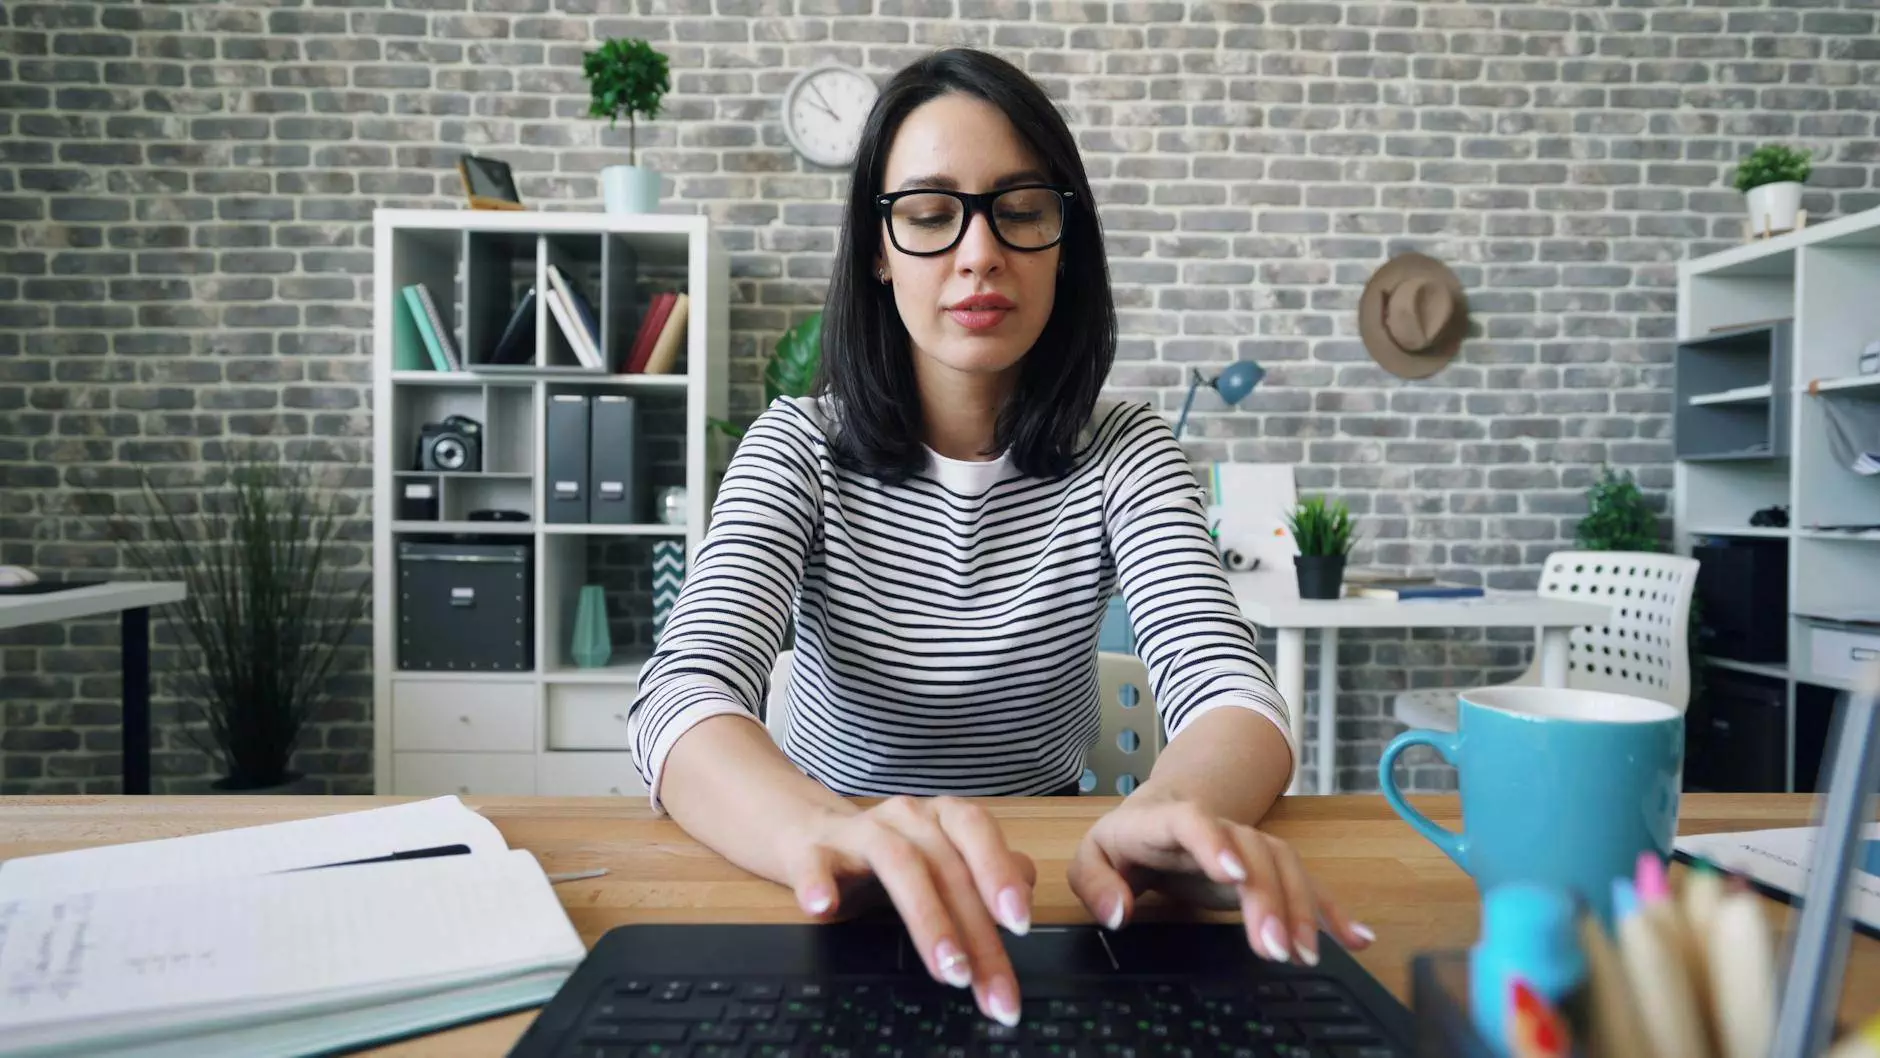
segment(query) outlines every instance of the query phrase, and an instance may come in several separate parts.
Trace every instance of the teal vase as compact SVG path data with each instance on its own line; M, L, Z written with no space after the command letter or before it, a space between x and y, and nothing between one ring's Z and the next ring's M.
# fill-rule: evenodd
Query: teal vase
M598 668L608 664L613 654L603 587L596 585L586 585L580 591L571 644L571 655L578 666L584 668Z

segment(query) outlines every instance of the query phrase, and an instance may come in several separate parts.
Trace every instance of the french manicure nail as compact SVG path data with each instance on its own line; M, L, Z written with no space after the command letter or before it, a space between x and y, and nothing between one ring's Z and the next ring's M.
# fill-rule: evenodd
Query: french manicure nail
M1303 943L1295 943L1295 949L1299 961L1308 967L1316 967L1319 962L1319 955L1314 946Z
M1020 1012L1013 982L1002 978L995 981L988 990L988 1005L992 1016L1003 1025L1009 1028L1017 1025L1020 1019Z
M832 905L833 901L827 890L819 889L813 891L808 895L805 905L806 909L810 914L820 915L828 911Z
M1124 911L1124 902L1121 898L1117 898L1111 904L1105 919L1105 925L1108 930L1114 932L1120 929L1123 923Z
M1291 961L1285 928L1278 918L1269 916L1261 928L1260 937L1270 957L1275 961L1284 963Z
M1376 938L1375 934L1370 928L1363 924L1354 922L1350 927L1352 932L1367 944L1375 942Z
M938 945L935 952L936 960L943 979L955 988L968 988L972 982L971 966L967 957L951 940L943 940Z
M998 894L999 914L1008 930L1017 935L1022 936L1028 933L1031 925L1029 913L1019 889L1015 886L1006 888Z
M1238 858L1232 852L1224 851L1220 854L1218 862L1223 872L1236 882L1245 882L1247 878L1247 872Z

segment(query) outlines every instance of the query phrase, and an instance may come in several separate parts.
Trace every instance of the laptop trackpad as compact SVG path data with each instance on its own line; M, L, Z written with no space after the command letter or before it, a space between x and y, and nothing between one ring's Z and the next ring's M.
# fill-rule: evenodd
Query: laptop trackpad
M1119 969L1102 931L1095 926L1073 926L1065 927L1037 926L1025 937L1016 937L1006 934L1001 939L1021 981L1029 975L1046 976L1108 974Z

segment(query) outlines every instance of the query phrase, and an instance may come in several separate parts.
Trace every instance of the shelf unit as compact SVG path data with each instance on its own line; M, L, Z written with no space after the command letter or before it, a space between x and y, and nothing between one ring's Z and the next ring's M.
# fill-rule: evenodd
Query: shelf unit
M374 704L375 791L394 795L477 794L608 795L644 794L626 742L625 714L651 646L651 555L656 542L680 541L690 557L701 545L724 455L708 423L727 414L730 276L728 255L705 215L387 209L374 214ZM399 542L478 540L530 544L531 669L519 671L430 671L399 668ZM643 515L650 518L652 490L684 486L684 523L591 524L546 522L548 403L557 394L629 396L636 407ZM533 353L523 365L492 365L485 361L525 289L548 290L548 265L555 264L595 307L608 373L583 370L550 313L536 304ZM419 281L427 285L466 366L458 373L395 367L393 300L402 287ZM654 291L683 289L691 299L682 357L675 374L617 375ZM422 426L451 414L466 414L482 423L482 470L444 473L418 469ZM591 582L604 586L615 649L609 665L579 668L568 654L580 587ZM436 487L436 519L415 517L399 503L408 482ZM521 511L526 521L470 520L483 507Z
M1864 641L1860 626L1833 626L1802 615L1857 606L1880 589L1880 532L1854 533L1817 529L1824 525L1880 525L1880 477L1862 477L1833 459L1823 401L1880 400L1880 375L1861 375L1858 362L1862 349L1880 335L1880 210L1873 210L1680 263L1674 409L1676 547L1682 554L1713 538L1749 538L1787 549L1784 660L1778 663L1705 658L1719 673L1746 673L1779 684L1786 703L1786 790L1808 787L1815 744L1834 692L1849 687L1847 643ZM1790 509L1789 528L1753 527L1751 513L1776 504Z

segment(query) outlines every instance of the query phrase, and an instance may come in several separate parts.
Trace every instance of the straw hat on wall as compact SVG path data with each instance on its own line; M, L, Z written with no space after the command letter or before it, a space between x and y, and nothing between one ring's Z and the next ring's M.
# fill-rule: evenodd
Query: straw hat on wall
M1376 270L1362 292L1359 308L1359 331L1369 354L1386 370L1405 379L1422 379L1438 373L1456 355L1468 330L1468 303L1458 279L1446 265L1424 254L1409 252L1393 258Z

